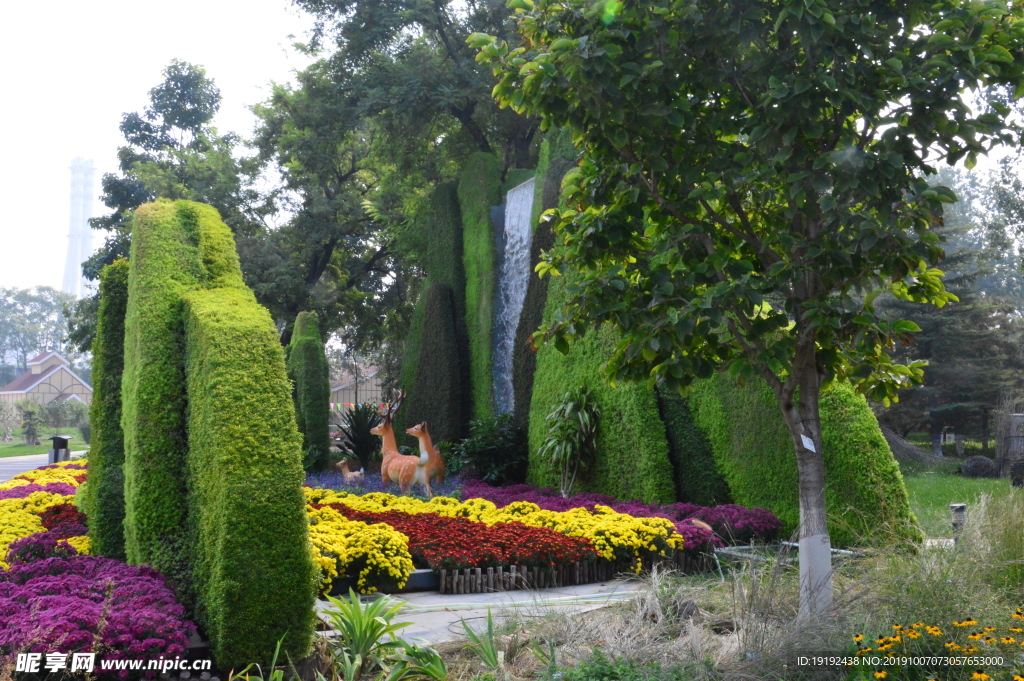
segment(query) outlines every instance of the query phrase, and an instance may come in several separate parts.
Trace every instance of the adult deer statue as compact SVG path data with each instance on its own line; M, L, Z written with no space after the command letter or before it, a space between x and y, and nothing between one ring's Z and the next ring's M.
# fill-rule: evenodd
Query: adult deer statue
M412 435L418 439L421 457L428 456L428 462L426 466L426 473L428 481L432 480L438 483L444 482L445 476L445 463L438 449L433 444L428 428L428 423L425 421L406 430L407 434Z

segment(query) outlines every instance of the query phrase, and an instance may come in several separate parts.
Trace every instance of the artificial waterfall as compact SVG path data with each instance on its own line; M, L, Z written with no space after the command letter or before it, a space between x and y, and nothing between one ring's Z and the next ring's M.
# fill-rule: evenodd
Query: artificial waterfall
M492 361L495 407L498 414L512 411L514 404L513 381L512 377L514 341L530 274L530 254L532 235L531 215L533 206L534 182L533 178L507 191L505 200L503 225L499 238L499 250L498 284L494 308L493 345Z

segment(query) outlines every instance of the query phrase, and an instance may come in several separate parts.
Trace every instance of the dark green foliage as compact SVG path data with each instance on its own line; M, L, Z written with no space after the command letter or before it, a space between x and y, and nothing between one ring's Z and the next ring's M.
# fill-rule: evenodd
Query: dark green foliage
M470 425L470 436L453 447L453 456L458 462L455 470L449 471L453 474L465 468L468 475L493 485L507 485L525 482L528 462L528 449L525 432L515 424L512 414L502 414L473 421Z
M493 413L492 338L493 306L496 284L496 266L495 233L489 208L501 204L500 160L492 154L476 153L470 157L462 173L458 188L458 196L461 209L463 229L463 258L466 282L466 314L465 321L469 344L469 373L472 392L471 401L473 418L480 418Z
M826 476L826 501L830 534L834 545L847 545L894 535L919 539L920 533L910 508L901 473L864 397L855 393L849 384L838 382L821 395L821 424ZM799 520L797 469L791 437L779 411L774 394L763 381L754 378L743 387L727 375L722 374L695 384L689 404L695 410L695 422L708 434L720 472L729 484L734 503L770 509L782 520L784 534L796 530Z
M512 168L507 170L503 181L500 187L500 196L503 198L508 191L522 184L536 175L536 171L532 169L522 168Z
M95 337L92 344L93 360L92 366L93 396L90 408L90 424L93 429L89 460L89 480L84 506L89 519L88 525L94 554L125 561L124 521L125 513L124 482L124 437L121 422L122 410L121 385L124 362L125 317L127 305L129 262L120 258L101 270L99 288L100 300Z
M413 393L420 353L420 341L423 328L426 293L432 283L448 284L453 293L456 309L456 331L459 351L467 371L469 350L465 326L465 272L463 262L463 227L456 186L452 183L442 183L432 191L423 211L417 215L413 232L414 249L419 252L421 265L427 271L427 278L423 285L421 294L414 311L406 339L399 385L409 393ZM405 420L403 411L399 413L396 417L396 429L413 424Z
M295 415L299 430L303 435L303 446L304 460L307 470L320 471L326 469L329 462L330 441L329 436L330 400L329 367L321 337L316 312L300 312L296 318L288 353L287 367L289 379L293 382L294 389Z
M341 439L341 448L344 453L358 462L360 467L365 468L372 460L380 460L381 438L369 432L381 421L376 405L361 403L352 406L341 414L338 425Z
M644 662L628 659L609 659L599 649L595 649L591 657L580 664L567 667L560 677L565 681L674 681L692 678L691 674L682 669L672 666L662 666L656 662Z
M558 474L535 455L548 433L545 418L570 387L588 386L600 407L603 416L597 439L596 459L593 466L577 485L580 491L604 493L622 499L638 499L648 502L672 503L675 496L665 428L661 420L654 390L642 384L628 383L610 386L601 368L611 355L618 339L617 333L606 326L573 342L566 356L549 344L538 349L529 420L530 465L528 478L531 483L546 486L558 486ZM550 280L548 300L545 311L545 323L560 308L565 298L564 277Z
M456 309L453 292L447 284L431 284L425 294L423 324L416 378L403 409L403 425L427 421L432 438L435 442L459 440L463 436L468 419L468 392L465 387L465 365L458 343ZM396 434L399 444L403 441L404 429Z
M193 559L195 588L198 598L196 617L210 640L219 667L236 669L253 662L268 663L279 639L284 638L283 650L294 660L302 659L308 650L313 624L314 572L308 544L301 460L301 437L297 431L282 348L269 313L256 303L251 291L235 287L195 291L185 297L186 373L189 398L188 441L189 535L195 548Z
M554 238L549 221L540 223L539 218L544 211L558 206L562 177L572 166L575 153L568 131L561 131L542 142L536 177L532 221L535 227L531 244L530 265L530 275L513 347L513 370L514 414L517 426L528 430L530 403L536 359L530 338L542 323L549 279L537 277L533 270L540 261L540 254L554 246Z
M658 388L657 393L661 416L665 425L669 446L669 457L673 468L677 500L704 506L711 506L733 502L727 482L718 471L711 444L703 431L695 423L686 399L673 390Z
M122 396L124 441L125 545L129 563L148 565L168 576L180 599L191 605L187 561L185 464L187 444L182 296L198 287L205 276L200 249L202 222L221 222L212 208L193 203L161 200L137 208L133 221L128 303L126 307Z

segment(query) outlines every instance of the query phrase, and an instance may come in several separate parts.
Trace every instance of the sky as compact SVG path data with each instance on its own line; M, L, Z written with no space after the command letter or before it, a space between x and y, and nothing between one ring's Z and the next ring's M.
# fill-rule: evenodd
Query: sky
M118 128L123 113L145 109L149 90L162 81L161 71L175 58L203 66L220 89L224 101L214 123L219 130L249 136L255 121L248 107L267 98L271 82L285 82L309 61L290 47L312 27L312 19L291 6L290 0L176 0L172 3L132 0L56 0L45 3L30 2L6 3L0 31L0 73L4 96L0 97L0 190L4 207L0 221L0 287L61 286L69 225L70 163L75 156L94 160L96 166L94 216L108 212L98 199L101 174L116 171L116 150L123 141ZM94 247L102 241L101 233L94 233Z

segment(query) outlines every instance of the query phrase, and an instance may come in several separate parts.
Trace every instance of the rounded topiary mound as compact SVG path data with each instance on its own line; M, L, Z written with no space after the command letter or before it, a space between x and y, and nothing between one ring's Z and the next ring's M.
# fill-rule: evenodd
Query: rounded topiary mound
M997 477L997 474L994 462L986 456L976 455L966 459L960 468L960 474L965 477L978 478L988 478Z

